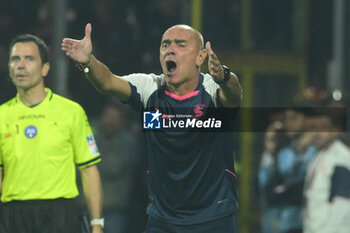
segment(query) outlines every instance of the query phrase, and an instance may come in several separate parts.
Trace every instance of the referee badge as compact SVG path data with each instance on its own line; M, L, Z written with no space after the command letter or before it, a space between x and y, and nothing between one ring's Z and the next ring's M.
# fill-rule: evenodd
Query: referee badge
M27 127L26 127L24 132L26 137L30 139L34 138L37 134L37 132L38 132L36 127L32 125L31 125Z
M86 138L90 152L93 155L91 156L95 156L99 154L99 152L98 148L96 144L95 138L94 138L93 134L89 134Z

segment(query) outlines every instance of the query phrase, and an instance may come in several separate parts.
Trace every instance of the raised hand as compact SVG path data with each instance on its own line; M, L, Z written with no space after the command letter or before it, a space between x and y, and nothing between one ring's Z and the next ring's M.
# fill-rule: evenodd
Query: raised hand
M218 58L211 48L211 45L209 41L206 44L206 48L208 55L208 67L210 75L214 78L214 81L219 81L223 80L224 76L224 70Z
M91 35L92 28L90 23L88 23L85 28L85 35L83 39L79 40L68 38L64 38L62 41L61 47L62 51L64 51L66 55L78 63L88 63L92 52L92 48Z

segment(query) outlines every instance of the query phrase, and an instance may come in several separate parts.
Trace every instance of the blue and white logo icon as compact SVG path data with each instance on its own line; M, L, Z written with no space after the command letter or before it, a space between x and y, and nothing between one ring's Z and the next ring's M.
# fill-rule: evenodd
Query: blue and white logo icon
M32 125L27 127L26 126L25 132L25 136L30 139L34 138L37 134L37 132L38 132L36 127Z
M161 123L160 116L163 114L161 114L158 109L157 111L145 111L143 114L143 128L146 129L160 129L161 127Z

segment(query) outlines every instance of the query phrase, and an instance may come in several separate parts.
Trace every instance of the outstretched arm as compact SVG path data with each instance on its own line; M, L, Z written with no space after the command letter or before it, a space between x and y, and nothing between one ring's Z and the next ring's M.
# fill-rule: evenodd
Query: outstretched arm
M64 38L62 42L61 48L65 53L69 57L76 62L89 67L88 72L84 72L86 76L93 85L101 92L110 94L114 95L122 101L126 101L129 97L131 93L131 88L127 82L111 72L108 67L98 60L92 53L92 46L91 35L92 27L90 23L85 26L85 35L83 39L79 40L68 38Z
M242 90L238 79L236 75L231 72L230 77L227 81L220 84L220 88L219 95L220 100L224 105L226 107L237 107L240 103L242 94ZM213 77L215 82L220 83L224 78L224 70L218 58L212 49L210 42L206 42L206 49L208 53L208 67L210 75Z

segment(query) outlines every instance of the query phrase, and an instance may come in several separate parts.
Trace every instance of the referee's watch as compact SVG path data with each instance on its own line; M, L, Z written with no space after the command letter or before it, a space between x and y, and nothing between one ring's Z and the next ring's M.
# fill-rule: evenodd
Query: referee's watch
M103 229L104 227L104 218L100 218L98 219L92 219L90 223L91 226L98 225L100 225Z

